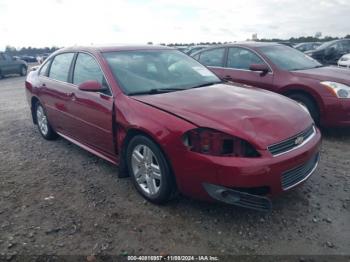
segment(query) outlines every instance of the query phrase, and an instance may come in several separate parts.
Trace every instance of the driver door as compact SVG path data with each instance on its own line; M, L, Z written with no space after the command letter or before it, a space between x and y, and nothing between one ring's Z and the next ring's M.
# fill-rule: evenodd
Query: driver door
M115 154L113 131L113 108L114 100L110 89L105 78L102 70L97 61L92 55L85 53L78 53L77 57L75 61L72 79L72 84L70 92L70 99L69 103L70 113L74 121L71 128L71 134L80 141L108 154L113 155ZM89 80L97 80L106 90L99 92L90 92L79 90L79 84Z
M260 72L252 71L249 69L252 64L266 64L265 61L252 51L248 49L239 47L229 47L227 54L227 61L226 66L221 73L223 78L227 80L240 83L257 87L274 91L273 82L273 73L270 67L270 71L264 75Z

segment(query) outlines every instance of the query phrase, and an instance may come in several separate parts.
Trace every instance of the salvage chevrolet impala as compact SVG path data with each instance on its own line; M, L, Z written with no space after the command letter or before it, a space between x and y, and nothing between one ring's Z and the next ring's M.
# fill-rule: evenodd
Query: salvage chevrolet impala
M204 200L215 200L235 205L261 210L271 209L271 197L295 187L307 179L316 169L319 159L320 133L309 114L297 103L280 95L264 90L224 83L204 66L181 52L166 47L146 46L77 47L62 49L51 55L39 69L30 73L25 83L27 97L31 110L33 121L44 138L50 140L59 135L100 157L119 166L119 176L130 176L138 192L152 203L164 203L178 192Z

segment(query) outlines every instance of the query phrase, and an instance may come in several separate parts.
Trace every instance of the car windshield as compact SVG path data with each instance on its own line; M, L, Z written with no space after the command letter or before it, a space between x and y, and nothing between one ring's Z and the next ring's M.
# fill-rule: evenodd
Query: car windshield
M323 66L318 62L312 58L301 52L293 48L288 47L280 45L281 46L270 46L260 47L260 49L263 53L266 56L278 67L282 69L290 71L297 70L301 70L315 68Z
M113 73L124 92L130 95L153 93L168 92L204 86L221 82L220 79L205 67L195 60L177 50L139 50L135 51L123 51L107 52L103 54L109 65Z
M324 49L336 43L338 41L336 40L332 41L329 41L324 43L317 47L317 49Z

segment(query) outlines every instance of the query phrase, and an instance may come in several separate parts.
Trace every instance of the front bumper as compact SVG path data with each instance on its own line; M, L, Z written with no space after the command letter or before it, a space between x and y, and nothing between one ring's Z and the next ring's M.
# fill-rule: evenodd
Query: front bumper
M208 184L220 187L225 190L230 190L242 192L252 195L257 195L270 198L286 191L306 180L312 174L316 168L317 164L310 170L306 170L305 177L302 177L288 188L284 188L282 184L282 175L303 166L314 157L318 155L321 138L320 131L317 129L314 137L307 143L301 147L279 156L273 157L269 151L265 150L259 151L262 157L254 158L216 157L189 152L183 153L181 158L172 159L173 167L176 177L178 187L181 192L187 195L205 200L222 200L213 196L203 185ZM298 175L298 169L294 172Z
M203 186L206 191L212 198L225 203L243 207L257 210L262 211L267 211L271 210L272 206L271 200L267 197L263 195L248 193L246 189L238 188L232 189L222 186L204 183ZM313 174L317 167L319 160L319 153L318 153L303 165L297 167L282 173L281 178L282 189L285 191L290 189L296 186L305 181ZM257 188L251 188L250 191L256 190L255 191L257 194L258 192ZM260 194L264 191L260 189Z
M325 110L323 118L321 115L321 123L323 126L332 127L350 127L350 99L342 99L334 97L330 98L325 99Z

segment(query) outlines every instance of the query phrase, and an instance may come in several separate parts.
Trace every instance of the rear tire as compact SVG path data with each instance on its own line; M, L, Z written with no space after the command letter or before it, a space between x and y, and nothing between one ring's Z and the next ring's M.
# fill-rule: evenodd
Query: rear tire
M35 106L35 115L38 128L41 135L47 140L53 140L57 138L58 136L57 134L52 128L47 117L46 112L44 108L39 101L38 101Z
M26 76L27 74L27 67L23 66L21 66L20 71L20 75L22 76Z
M159 204L163 204L169 201L172 197L176 187L174 179L169 165L163 153L157 144L147 137L142 135L137 135L130 140L127 149L126 157L128 170L134 185L137 190L144 198L153 203Z
M318 126L319 122L320 116L318 108L315 102L306 95L297 93L293 94L288 95L288 97L294 100L307 109L314 121Z

